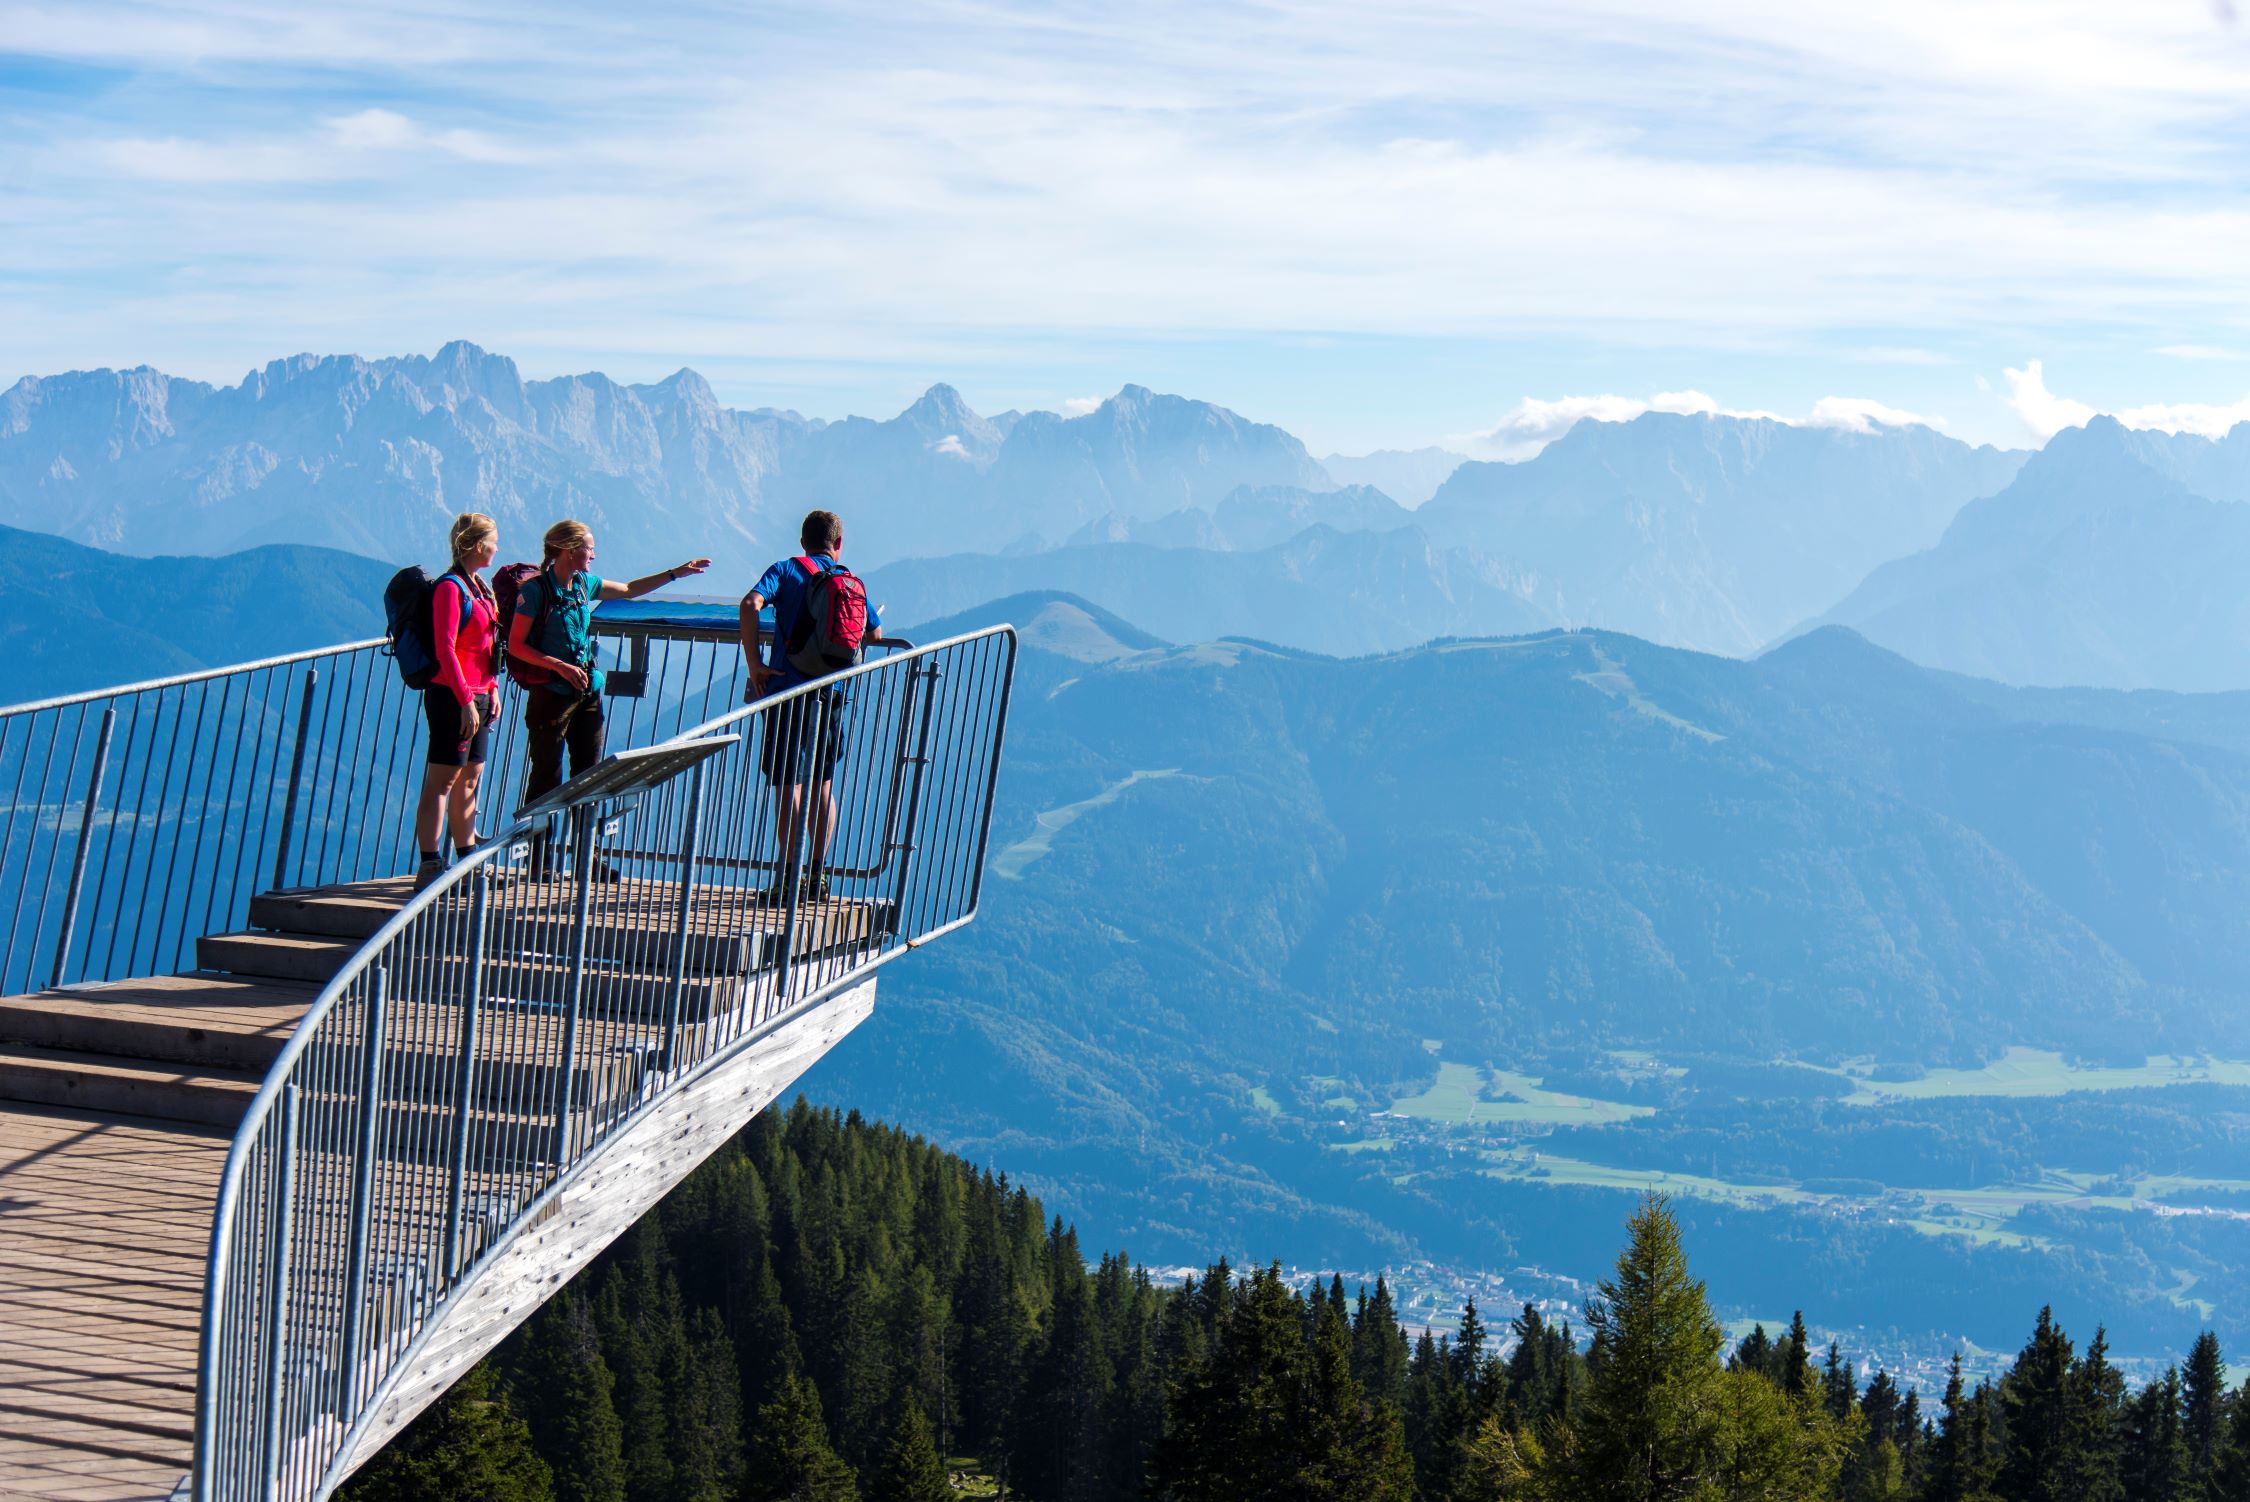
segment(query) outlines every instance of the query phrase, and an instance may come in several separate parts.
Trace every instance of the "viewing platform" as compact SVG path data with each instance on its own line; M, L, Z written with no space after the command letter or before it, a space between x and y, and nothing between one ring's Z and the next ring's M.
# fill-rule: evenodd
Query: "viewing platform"
M602 636L617 665L609 758L516 818L417 897L403 817L420 773L419 710L373 642L0 713L0 779L17 789L0 837L0 877L16 895L0 963L0 1240L0 1497L99 1498L321 1498L870 1012L880 965L974 916L1015 650L1007 627L878 656L839 681L743 707L733 632L644 621ZM836 825L822 888L799 878L811 855L802 825L785 849L761 755L770 738L826 731L840 730ZM521 722L510 704L496 734L489 793L521 786L501 748Z

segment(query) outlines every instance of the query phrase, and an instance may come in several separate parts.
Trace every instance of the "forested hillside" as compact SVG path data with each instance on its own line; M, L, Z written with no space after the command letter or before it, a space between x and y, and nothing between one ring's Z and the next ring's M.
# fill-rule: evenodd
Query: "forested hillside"
M2082 1349L2041 1310L2020 1355L1994 1380L1961 1369L1933 1400L1811 1348L1804 1326L1726 1341L1669 1207L1649 1199L1618 1229L1626 1248L1576 1320L1528 1306L1499 1328L1471 1304L1442 1337L1400 1327L1385 1283L1348 1290L1338 1278L1292 1288L1273 1267L1158 1280L1119 1250L1089 1262L1074 1233L1025 1190L901 1132L799 1103L761 1116L344 1489L348 1502L733 1502L946 1502L962 1486L1037 1502L1574 1502L1643 1497L2031 1502L2237 1502L2250 1496L2250 1399L2228 1396L2218 1343L2205 1334L2176 1368L2135 1392L2110 1362L2099 1331Z
M2213 1295L2250 1269L2250 1223L2222 1213L2250 1144L2250 697L2014 690L1921 669L1842 630L1820 631L1749 664L1592 632L1440 644L1347 661L1233 641L1155 649L1064 600L1001 601L967 619L1015 619L1027 632L979 922L885 980L885 1003L807 1086L923 1128L955 1150L1004 1160L1080 1221L1165 1260L1286 1247L1304 1263L1533 1267L1583 1279L1606 1260L1622 1206L1659 1177L1711 1251L1712 1293L1729 1317L1768 1317L1778 1277L1889 1352L2013 1340L2020 1307L2052 1300L2074 1326L2105 1320L2134 1357L2180 1349L2202 1323L2250 1340L2243 1312Z

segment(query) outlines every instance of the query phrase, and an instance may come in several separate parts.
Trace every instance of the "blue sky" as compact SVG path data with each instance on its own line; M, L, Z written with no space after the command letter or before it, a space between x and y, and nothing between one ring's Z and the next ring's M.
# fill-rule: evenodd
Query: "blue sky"
M1623 414L1650 400L1842 423L1921 416L1964 438L2021 445L2097 409L2148 424L2215 430L2250 412L2250 30L2215 2L1814 5L1767 0L1552 5L880 4L186 4L0 1L0 377L130 363L230 383L267 358L299 351L405 354L467 336L541 376L594 368L634 381L692 364L733 404L889 415L940 379L981 408L1066 407L1134 382L1213 400L1296 431L1318 452L1439 443L1480 453L1521 454L1583 412Z

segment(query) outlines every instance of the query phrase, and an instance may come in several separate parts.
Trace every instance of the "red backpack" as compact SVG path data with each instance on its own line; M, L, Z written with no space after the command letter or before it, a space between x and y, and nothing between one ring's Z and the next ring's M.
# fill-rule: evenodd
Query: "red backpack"
M805 679L817 678L852 666L858 662L869 616L864 584L839 563L824 568L811 557L799 557L797 563L808 575L799 612L785 643L788 662Z
M522 586L543 573L541 566L519 561L495 571L492 585L497 604L497 651L510 677L522 687L531 688L551 683L555 676L551 670L517 657L507 649ZM551 577L542 590L541 605L527 632L527 644L534 650L539 650L541 636L554 591Z

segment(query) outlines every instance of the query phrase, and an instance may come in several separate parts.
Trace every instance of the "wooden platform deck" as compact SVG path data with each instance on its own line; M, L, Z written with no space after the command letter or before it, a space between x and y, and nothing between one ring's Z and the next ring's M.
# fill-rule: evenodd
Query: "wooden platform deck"
M399 880L263 895L251 904L252 930L207 938L198 949L205 968L186 974L0 998L0 1499L158 1499L168 1497L190 1469L197 1346L212 1209L234 1126L323 983L407 900L407 882ZM780 958L782 915L733 891L705 889L687 953L691 1028L771 991L758 982ZM587 937L588 955L638 976L662 955L678 887L630 880L596 889ZM882 905L836 899L800 908L793 951L800 956L846 952L879 939L889 916ZM569 882L520 884L504 903L514 946L560 947L573 933ZM533 1067L558 1019L540 1011L497 1012L483 1036L495 1083ZM523 947L492 962L520 996L551 988L553 961ZM629 1103L639 1076L613 1078L616 1057L587 1054L576 1087ZM632 1015L587 1033L614 1054L615 1032L637 1025ZM427 1173L426 1163L387 1163L382 1179ZM637 1015L635 992L610 985ZM403 1098L397 1111L441 1109Z
M152 1120L0 1104L0 1496L106 1502L167 1497L190 1468L197 1343L212 1206L231 1133Z

